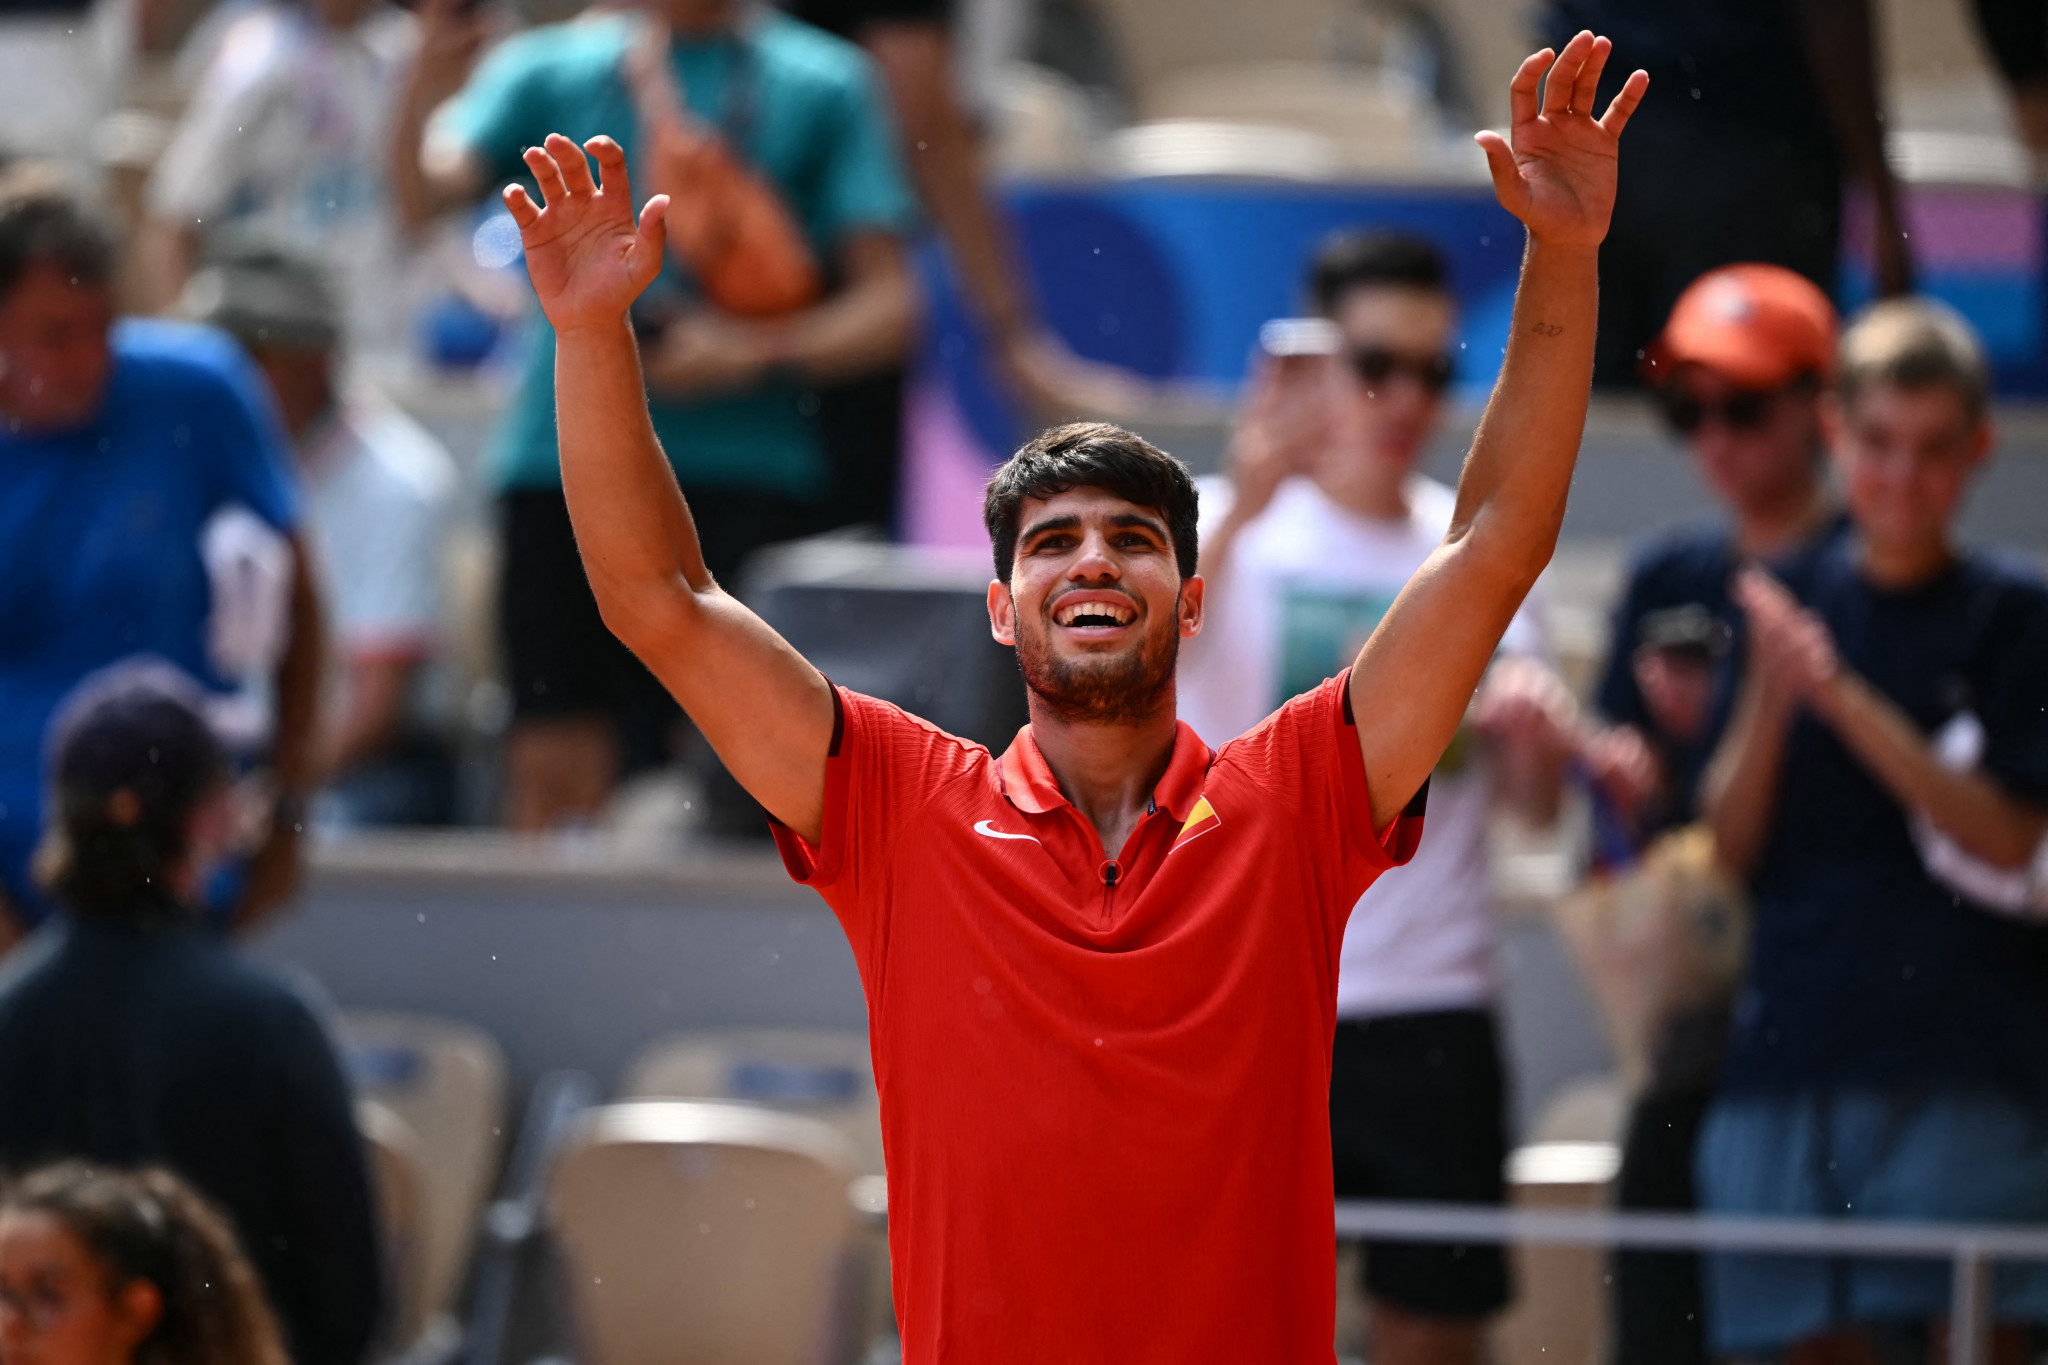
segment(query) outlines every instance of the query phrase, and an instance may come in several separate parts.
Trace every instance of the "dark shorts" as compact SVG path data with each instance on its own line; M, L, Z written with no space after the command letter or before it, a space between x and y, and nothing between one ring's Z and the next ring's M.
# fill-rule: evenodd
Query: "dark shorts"
M500 496L504 558L499 587L499 622L515 719L541 719L606 714L628 725L654 717L673 718L676 709L663 688L605 626L581 564L563 493L558 489L513 489ZM713 575L730 586L745 556L762 546L799 536L811 529L811 513L804 505L763 494L712 490L689 493L703 553Z
M1456 1010L1339 1021L1334 1038L1331 1098L1333 1164L1337 1197L1503 1204L1505 1195L1505 1087L1494 1018L1484 1010ZM1483 1318L1501 1309L1511 1298L1505 1255L1496 1245L1369 1241L1365 1246L1364 1289L1369 1296L1416 1314L1459 1319Z

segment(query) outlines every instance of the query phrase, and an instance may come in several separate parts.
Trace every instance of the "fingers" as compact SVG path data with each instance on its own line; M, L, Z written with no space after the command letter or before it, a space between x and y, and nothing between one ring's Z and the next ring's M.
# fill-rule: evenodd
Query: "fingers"
M1527 200L1527 187L1523 182L1507 141L1500 134L1490 131L1483 131L1475 135L1475 139L1485 154L1498 201L1511 213L1520 217Z
M1573 112L1591 118L1596 105L1598 85L1612 50L1612 42L1604 37L1595 37L1593 46L1574 83L1569 107Z
M641 210L638 222L638 237L653 254L655 259L659 261L665 240L666 214L670 202L669 196L659 194L651 197Z
M583 149L596 161L598 170L598 188L608 194L615 193L629 205L632 197L629 172L625 155L619 144L609 136L599 135L583 143Z
M1577 78L1595 43L1591 32L1583 29L1570 40L1549 69L1543 91L1541 110L1546 117L1560 117L1570 106Z
M1555 55L1552 49L1546 48L1524 59L1510 85L1511 109L1511 126L1519 126L1535 118L1539 111L1539 93L1545 71L1549 68Z
M544 204L552 204L566 200L568 196L568 190L556 160L545 147L529 147L522 155L522 159L532 172L542 193Z
M1599 121L1603 130L1612 136L1619 137L1634 112L1641 102L1648 88L1649 80L1647 72L1639 69L1631 74Z
M522 186L508 184L502 192L501 197L507 209L522 230L530 228L540 220L541 212Z
M588 196L596 193L597 187L591 173L589 162L582 148L561 133L550 133L546 140L546 148L555 161L566 184L569 193L573 196Z

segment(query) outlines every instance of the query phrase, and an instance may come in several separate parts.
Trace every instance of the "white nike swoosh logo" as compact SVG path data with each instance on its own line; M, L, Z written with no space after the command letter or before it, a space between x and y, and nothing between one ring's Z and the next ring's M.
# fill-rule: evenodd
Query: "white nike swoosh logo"
M976 833L995 839L1004 840L1020 840L1040 843L1034 836L1002 832L991 827L992 821L984 819L975 823L973 828Z

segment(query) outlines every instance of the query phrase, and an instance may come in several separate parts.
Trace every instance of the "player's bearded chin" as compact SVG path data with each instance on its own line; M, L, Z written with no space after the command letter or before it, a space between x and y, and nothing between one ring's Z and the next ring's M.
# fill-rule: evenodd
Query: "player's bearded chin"
M1146 719L1171 698L1179 646L1177 602L1174 615L1148 618L1148 631L1136 646L1111 654L1093 654L1063 659L1052 648L1050 619L1018 620L1018 659L1028 690L1054 715L1070 723L1121 724Z

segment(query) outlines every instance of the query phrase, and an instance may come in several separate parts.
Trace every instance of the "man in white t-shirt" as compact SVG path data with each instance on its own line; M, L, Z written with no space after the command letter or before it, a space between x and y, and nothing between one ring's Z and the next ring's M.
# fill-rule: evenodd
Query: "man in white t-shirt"
M458 473L446 448L415 421L369 390L340 383L342 313L327 273L317 263L257 234L239 234L228 239L185 291L184 311L238 337L270 381L300 469L310 547L330 604L337 665L324 697L319 770L325 786L313 805L316 822L336 826L443 823L452 815L452 769L445 743L434 733L430 672L442 640L441 554Z
M1442 260L1427 242L1382 233L1340 237L1319 254L1310 284L1318 310L1342 333L1338 354L1265 358L1231 451L1231 476L1202 485L1201 572L1209 584L1205 630L1183 648L1179 713L1213 747L1253 727L1284 700L1339 673L1452 523L1454 490L1416 472L1451 377L1455 309ZM1338 1196L1499 1203L1503 1197L1504 1085L1494 1020L1492 892L1485 834L1490 810L1503 801L1545 824L1555 813L1572 700L1546 664L1532 598L1510 626L1464 731L1452 744L1429 784L1428 833L1411 865L1378 881L1352 912L1340 957L1331 1105ZM1381 1365L1477 1361L1483 1322L1509 1300L1508 1277L1499 1247L1368 1243L1364 1285L1373 1307L1373 1359Z
M146 190L145 252L157 306L174 303L220 229L260 230L318 256L338 272L349 342L358 352L399 350L407 343L410 271L394 267L408 255L392 205L386 172L392 113L417 40L413 18L384 0L263 0L226 23L172 140L157 163Z

